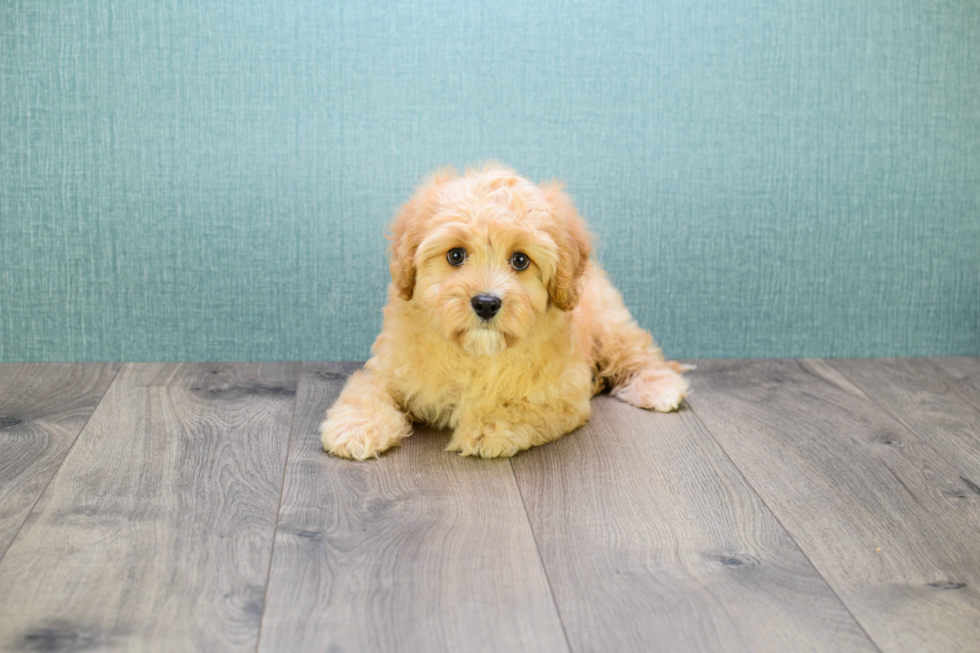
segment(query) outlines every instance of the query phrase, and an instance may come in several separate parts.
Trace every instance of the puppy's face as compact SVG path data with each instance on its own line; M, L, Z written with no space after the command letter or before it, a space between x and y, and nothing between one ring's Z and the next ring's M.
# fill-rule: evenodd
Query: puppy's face
M578 279L584 270L589 254L589 237L579 216L556 184L539 187L505 169L490 167L461 176L446 171L431 178L403 208L393 224L391 268L393 283L400 296L422 308L433 328L474 356L495 355L528 335L549 309L572 310L578 299Z

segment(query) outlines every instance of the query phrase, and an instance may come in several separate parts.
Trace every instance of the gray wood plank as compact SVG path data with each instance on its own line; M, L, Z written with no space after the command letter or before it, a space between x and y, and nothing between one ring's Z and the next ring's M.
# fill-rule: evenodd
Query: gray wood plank
M956 469L923 443L824 361L758 360L754 361L701 361L692 377L693 392L690 400L695 412L875 642L883 651L976 651L980 627L980 496L968 490Z
M511 460L573 651L865 651L876 650L856 622L689 409L666 415L639 410L606 395L593 400L593 417L585 427L548 446L536 448Z
M420 429L400 447L375 460L357 462L329 457L321 449L317 427L355 364L307 364L302 374L260 644L261 651L349 650L354 651L485 651L568 650L508 460L467 459L444 451L448 435Z
M980 356L966 356L962 357L940 357L927 359L956 380L957 387L969 401L975 402L980 399Z
M98 404L121 365L112 363L51 363L11 364L0 364L0 560Z
M0 650L255 650L299 370L298 364L201 364L144 364L124 366L36 506L0 566Z
M980 487L980 381L980 358L945 359L919 359L851 359L826 361L843 374L880 406L913 432L961 472L969 487Z

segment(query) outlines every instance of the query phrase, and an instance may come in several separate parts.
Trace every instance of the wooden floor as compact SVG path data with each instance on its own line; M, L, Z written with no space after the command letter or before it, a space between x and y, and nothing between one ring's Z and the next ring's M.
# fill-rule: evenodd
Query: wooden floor
M316 426L356 363L153 364L6 364L0 373L0 650L316 651L980 651L980 358L943 359L700 361L690 376L694 391L683 409L670 416L645 412L600 395L589 425L553 444L504 460L468 459L444 452L446 433L422 431L379 460L357 463L328 457L320 449Z

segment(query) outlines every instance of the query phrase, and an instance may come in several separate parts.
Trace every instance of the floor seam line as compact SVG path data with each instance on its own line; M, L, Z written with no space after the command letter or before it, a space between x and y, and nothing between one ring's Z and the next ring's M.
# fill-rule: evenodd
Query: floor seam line
M512 457L508 462L523 508L527 525L532 537L532 538L542 571L545 577L559 623L561 627L568 651L572 653L574 649L571 645L564 622L554 591L537 539L530 517L526 502L519 482L515 471Z
M705 430L740 476L765 507L794 544L797 549L823 581L827 587L852 619L874 648L881 653L881 649L846 603L840 596L829 580L820 571L789 529L785 525L770 505L765 500L743 471L734 461L728 452L698 415L695 406L688 402L692 413L699 424Z
M825 361L832 369L846 378L854 387L860 391L862 396L897 423L923 446L934 453L937 457L945 462L962 478L966 477L968 473L963 471L958 465L932 446L927 438L922 435L916 428L884 406L867 393L852 377L825 359L820 359ZM928 360L930 366L952 384L956 385L956 379L948 374L938 366Z
M60 471L63 466L65 461L70 454L82 434L89 425L93 417L109 392L122 370L129 363L120 363L119 367L114 374L112 379L101 396L82 427L77 433L70 446L33 504L28 512L23 522L18 526L17 530L8 545L0 555L0 563L1 565L6 554L19 536L24 526L29 520L32 513L48 489L50 484Z
M289 464L289 453L291 448L300 388L306 363L300 362L297 377L293 408L291 416L283 469L279 500L277 507L267 570L263 597L262 612L257 633L255 651L258 653L261 643L261 635L269 594L269 587L271 583L271 571L272 567L284 492L285 482Z

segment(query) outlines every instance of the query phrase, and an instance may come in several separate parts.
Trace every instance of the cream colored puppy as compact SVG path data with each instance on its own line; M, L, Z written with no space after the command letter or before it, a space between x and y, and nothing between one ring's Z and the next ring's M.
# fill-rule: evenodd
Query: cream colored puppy
M650 335L634 322L617 291L590 256L590 235L559 183L535 185L508 169L492 164L460 175L448 169L430 177L400 211L392 224L389 301L384 310L384 323L365 368L352 375L321 426L323 447L334 455L361 460L378 455L412 434L412 421L454 430L447 450L486 457L511 456L524 449L553 441L589 420L591 397L609 384L613 395L635 406L665 412L675 410L688 391L681 364L666 361Z

